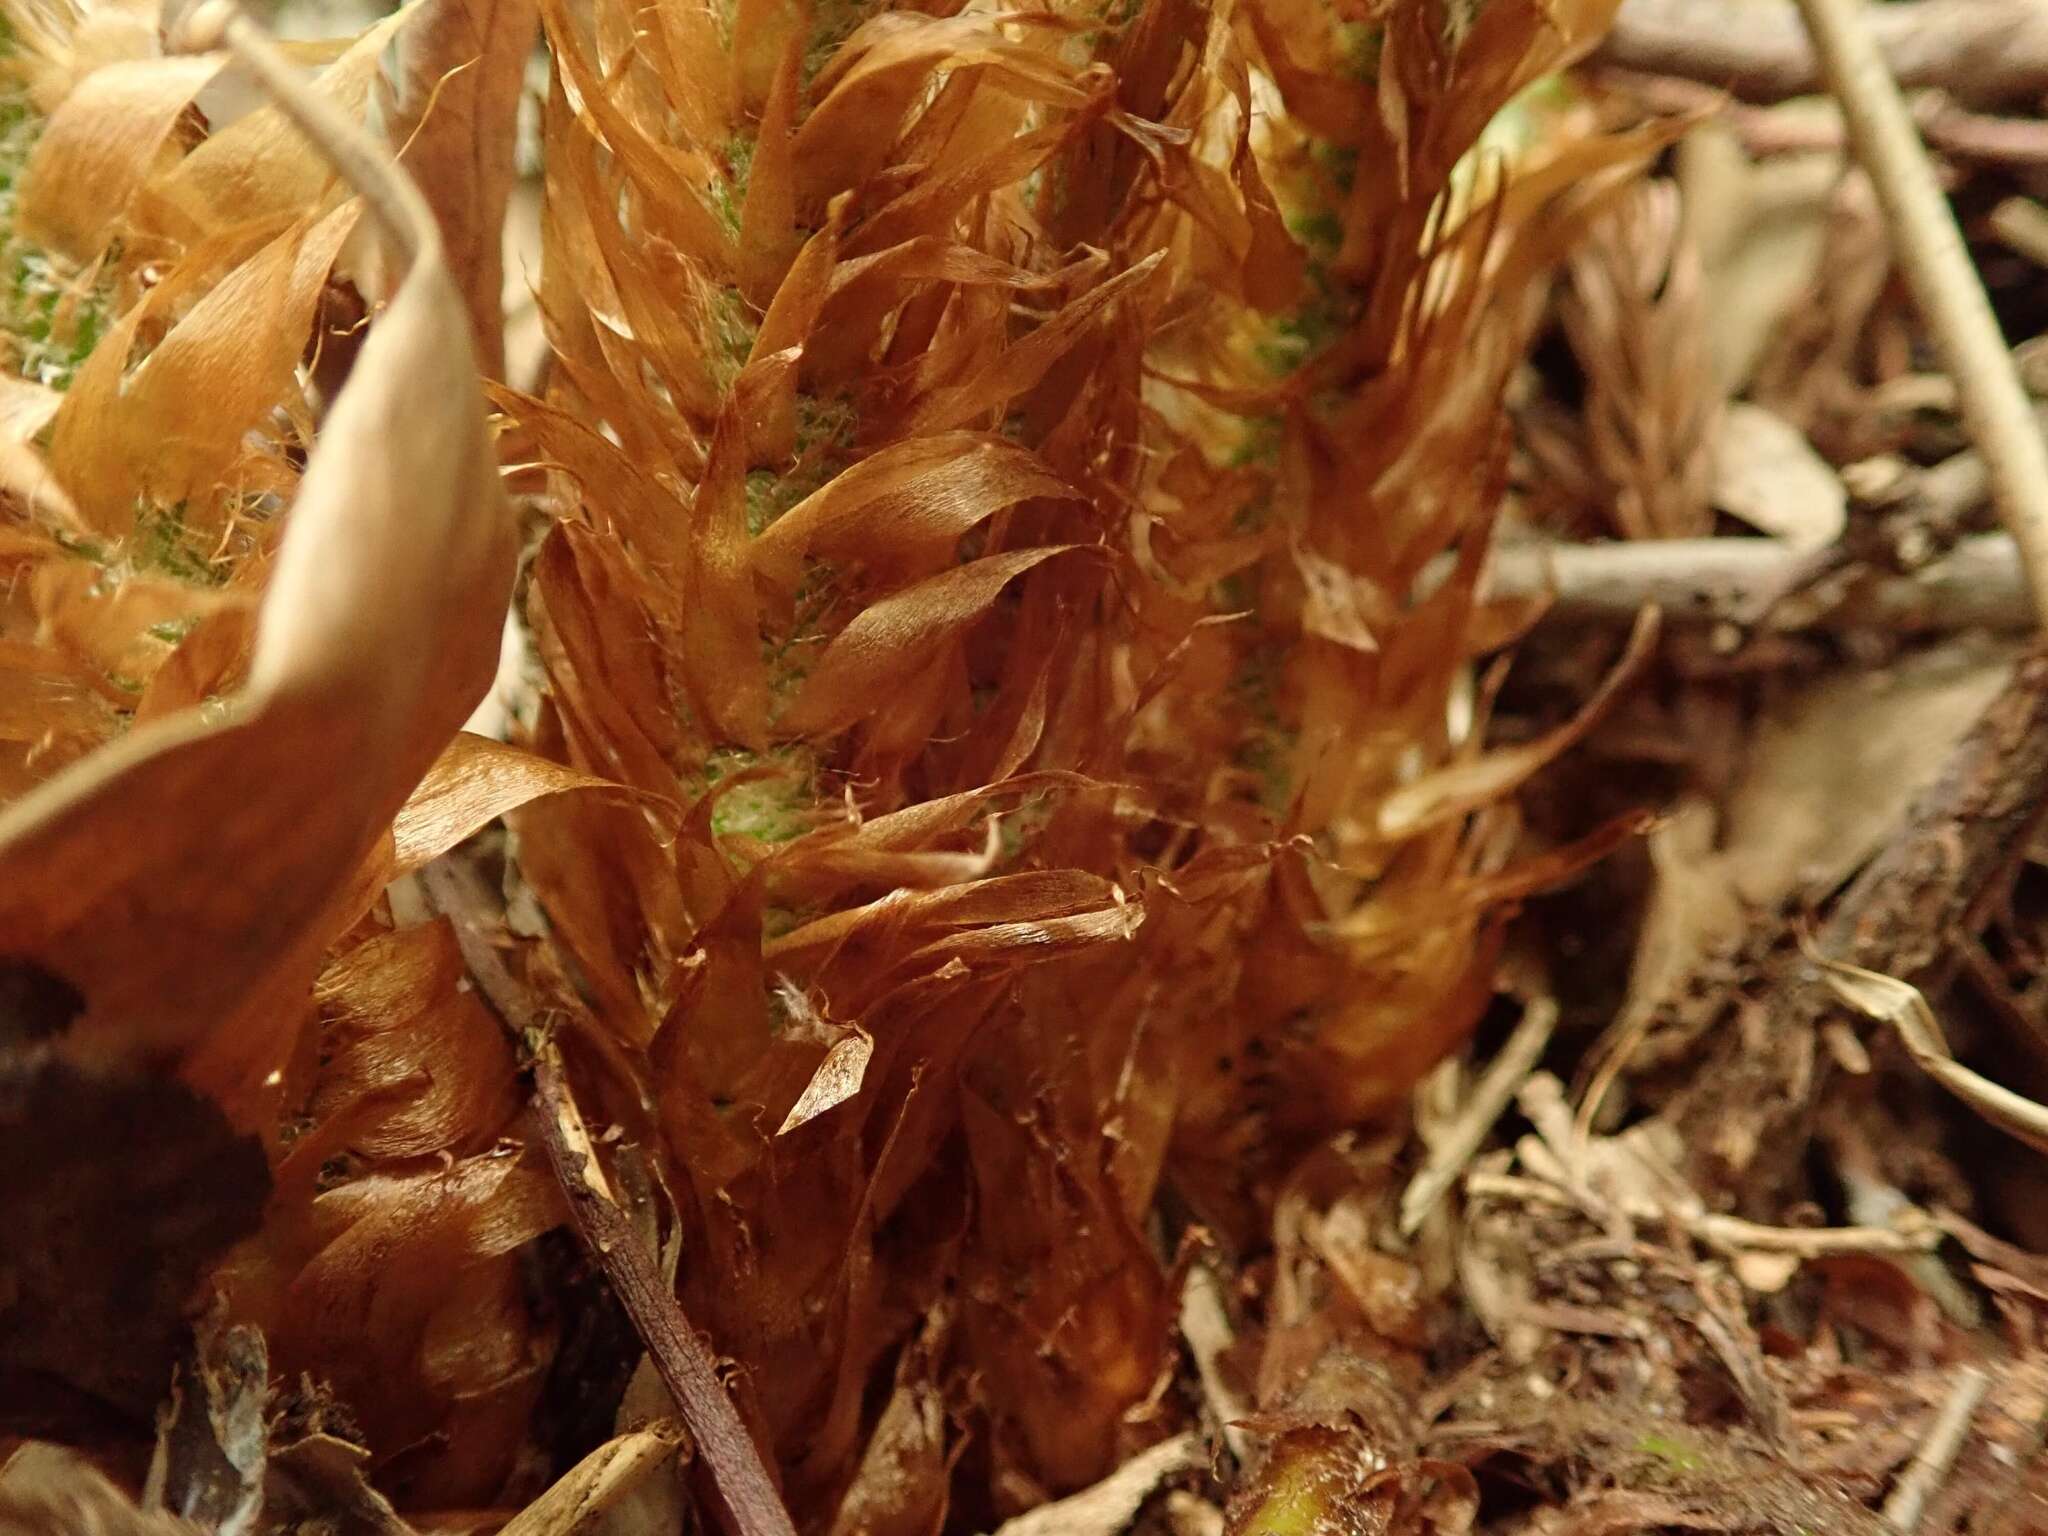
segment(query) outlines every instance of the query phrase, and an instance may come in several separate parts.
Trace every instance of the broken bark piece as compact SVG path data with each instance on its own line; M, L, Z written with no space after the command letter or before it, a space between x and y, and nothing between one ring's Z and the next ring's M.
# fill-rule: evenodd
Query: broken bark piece
M1950 935L2016 865L2048 804L2048 656L2038 651L2021 661L2006 685L1962 741L1939 778L1917 801L1899 832L1848 887L1819 935L1819 951L1828 958L1920 982L1949 949Z

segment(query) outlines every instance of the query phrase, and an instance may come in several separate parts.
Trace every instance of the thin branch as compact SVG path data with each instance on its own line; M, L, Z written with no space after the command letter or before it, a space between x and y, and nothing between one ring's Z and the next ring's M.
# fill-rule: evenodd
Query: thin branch
M1738 537L1583 544L1533 543L1503 545L1493 556L1482 587L1486 597L1503 600L1551 598L1550 618L1630 622L1645 605L1657 605L1671 622L1745 622L1749 616L1769 610L1766 628L1877 628L1904 631L1945 631L1977 627L2006 631L2029 630L2034 622L2013 542L2006 534L1962 538L1948 554L1911 574L1865 571L1837 603L1794 610L1772 605L1797 588L1812 556L1773 539ZM1447 560L1424 576L1424 589L1451 569Z
M1814 48L1789 8L1725 0L1627 0L1595 58L1617 66L1700 81L1753 101L1776 101L1820 91L1823 75ZM1939 87L1974 106L2020 102L2048 91L2048 9L2031 0L1909 0L1870 8L1868 27L1889 70L1907 87Z
M1930 1218L1919 1212L1912 1213L1917 1219L1898 1226L1870 1226L1795 1228L1765 1225L1722 1214L1702 1211L1681 1218L1686 1230L1706 1244L1725 1253L1758 1252L1788 1253L1809 1259L1849 1253L1901 1255L1929 1253L1939 1246L1941 1233Z
M1752 156L1839 151L1849 142L1840 109L1827 102L1802 100L1795 105L1758 105L1743 102L1710 85L1678 75L1649 75L1610 66L1599 71L1600 82L1625 93L1648 112L1669 116L1709 115L1727 124ZM2038 118L1981 113L1961 106L1946 91L1928 90L1914 93L1909 106L1915 123L1933 150L1955 159L1997 165L2030 166L2048 163L2048 123Z
M1403 1235L1412 1235L1465 1168L1524 1081L1535 1068L1553 1032L1560 1011L1554 999L1540 995L1528 1003L1520 1021L1463 1106L1448 1131L1430 1148L1426 1159L1405 1190L1400 1205L1400 1224Z
M2048 209L2032 198L2015 196L2003 200L1992 209L1988 221L1993 233L2007 246L2040 266L2048 267Z
M1621 1213L1634 1220L1665 1220L1716 1251L1732 1256L1748 1253L1782 1253L1808 1260L1850 1254L1905 1256L1929 1253L1938 1247L1943 1233L1933 1218L1915 1210L1902 1225L1796 1228L1766 1225L1682 1205L1657 1205L1633 1202ZM1598 1222L1611 1214L1605 1207L1591 1206L1564 1185L1528 1175L1475 1171L1467 1182L1468 1193L1476 1199L1492 1199L1559 1209L1576 1209Z
M1250 1466L1251 1440L1238 1422L1251 1417L1251 1407L1228 1381L1222 1367L1222 1356L1237 1341L1217 1275L1207 1264L1198 1260L1189 1267L1182 1291L1180 1327L1194 1357L1204 1397L1217 1420L1226 1445L1240 1467Z
M1909 1533L1917 1529L1926 1503L1944 1479L1965 1442L1972 1418L1989 1389L1989 1377L1976 1366L1964 1366L1918 1452L1887 1500L1882 1512L1885 1522L1898 1532Z
M1862 0L1799 0L1800 9L1831 81L1853 143L1872 181L1911 288L1958 390L1963 417L1989 469L1995 507L2018 546L2022 568L2037 614L2048 614L2048 456L2020 378L1942 189L1872 30Z
M602 1175L552 1042L544 1038L539 1012L489 943L484 916L489 904L473 871L444 858L422 873L433 904L450 920L467 967L483 999L517 1035L541 1039L534 1061L536 1122L551 1166L563 1189L577 1233L617 1294L700 1450L740 1536L795 1536L793 1524L758 1449L716 1376L711 1352L689 1321L628 1217L602 1190Z

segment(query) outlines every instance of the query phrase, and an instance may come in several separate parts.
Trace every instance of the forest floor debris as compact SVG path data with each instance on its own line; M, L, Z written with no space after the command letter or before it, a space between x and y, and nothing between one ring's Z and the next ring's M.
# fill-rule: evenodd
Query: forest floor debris
M2014 1536L2048 1527L2048 664L2033 636L2044 549L2048 24L2020 0L1908 0L1877 7L1767 1L1146 1L1129 8L420 0L335 41L299 6L283 53L231 8L7 2L0 505L0 1536L945 1536L1603 1536L1648 1530Z

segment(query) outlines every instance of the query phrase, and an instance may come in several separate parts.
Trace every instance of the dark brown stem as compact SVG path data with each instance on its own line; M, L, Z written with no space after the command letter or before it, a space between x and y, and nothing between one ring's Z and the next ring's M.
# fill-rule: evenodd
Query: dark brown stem
M542 1041L536 1051L534 1107L542 1143L569 1205L572 1223L591 1257L607 1277L692 1434L740 1536L795 1536L793 1524L757 1446L717 1378L712 1354L690 1322L625 1213L593 1185L589 1171L594 1158L552 1042ZM514 1033L531 1040L542 1031L542 1015L489 942L484 916L489 904L472 869L444 858L423 871L422 882L433 905L450 920L467 967L482 997Z
M1998 888L2023 854L2031 832L2048 809L2048 656L2036 651L2017 665L2011 679L1950 757L1939 779L1916 800L1905 825L1850 884L1820 933L1818 946L1825 957L1916 981L1947 956L1952 937L1987 892Z

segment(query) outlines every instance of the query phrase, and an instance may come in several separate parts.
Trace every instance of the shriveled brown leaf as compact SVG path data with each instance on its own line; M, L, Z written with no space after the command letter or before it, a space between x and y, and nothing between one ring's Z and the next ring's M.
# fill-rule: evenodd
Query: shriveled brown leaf
M1543 740L1450 765L1391 794L1379 810L1379 828L1387 836L1401 836L1442 817L1462 814L1507 792L1582 738L1598 722L1607 707L1648 658L1658 633L1657 612L1650 608L1639 618L1623 656L1573 721Z
M420 16L399 34L398 101L388 136L436 217L449 270L467 305L479 366L488 378L504 374L503 233L514 175L516 116L527 64L538 36L539 0L430 0Z
M945 662L949 644L994 601L1013 579L1072 548L1054 545L993 556L931 577L869 606L833 639L809 677L804 690L780 722L783 729L813 734L844 728L866 715L887 710L886 682L914 678Z
M1730 404L1721 424L1710 494L1714 505L1760 530L1803 550L1823 548L1840 536L1846 520L1848 496L1840 478L1799 431L1765 408L1744 402Z
M513 1058L500 1026L466 985L466 969L446 923L428 923L372 938L335 960L319 979L324 1063L309 1110L322 1122L347 1124L323 1133L336 1151L351 1150L374 1162L482 1151L509 1127L520 1107Z
M539 798L574 791L626 792L623 786L466 731L458 734L429 768L393 820L393 873L406 873L424 866L495 820Z
M873 1038L857 1029L846 1031L830 1045L795 1104L791 1107L777 1131L778 1136L787 1134L859 1093L874 1047Z
M111 63L84 76L52 114L24 171L18 215L21 233L81 260L95 256L151 170L150 157L197 95L226 62L218 54L173 59L147 57Z
M214 709L154 720L0 814L0 946L81 982L91 1003L77 1045L114 1059L184 1059L217 1090L241 1095L277 1063L278 1009L311 980L326 941L366 898L354 876L401 804L455 732L495 671L499 614L511 572L513 531L487 439L463 312L425 209L351 125L281 72L271 86L364 186L385 237L407 264L404 278L364 348L351 386L336 403L293 507L291 531L266 594L247 686ZM306 771L315 762L347 765L333 778Z
M295 126L303 120L279 99L272 99L208 138L151 183L151 196L161 201L163 219L183 224L184 230L210 234L270 218L299 217L356 175L341 175L322 147ZM420 0L409 0L355 38L312 81L306 91L348 124L362 123L385 49L419 16Z

